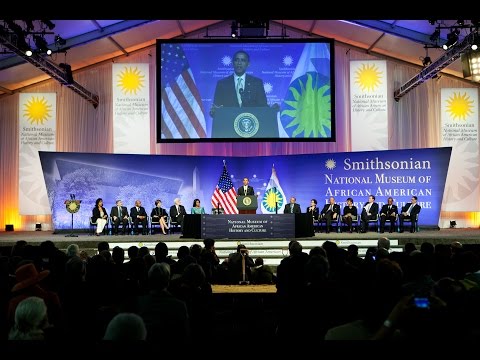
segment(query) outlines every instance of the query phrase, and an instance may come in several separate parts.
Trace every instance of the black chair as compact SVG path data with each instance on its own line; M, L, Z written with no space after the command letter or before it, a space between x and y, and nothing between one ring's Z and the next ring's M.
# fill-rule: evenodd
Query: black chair
M405 227L405 223L414 223L414 230L415 232L419 232L419 227L418 222L419 216L418 212L415 217L415 218L410 217L408 218L404 218L403 222ZM403 231L403 229L400 229L400 227L398 224L398 232Z
M352 225L353 231L357 232L358 234L359 230L359 217L357 214L356 216L352 216ZM341 227L340 225L341 232L343 232L343 228L345 228L349 225L344 221L343 216L341 216Z
M153 235L154 233L154 228L157 226L161 231L160 220L161 219L155 220L153 220L153 218L151 218L150 225L150 234ZM168 228L169 220L169 216L167 216L167 219L166 222ZM167 232L168 234L168 230L167 228Z
M332 219L331 225L334 226L335 224L336 228L336 232L339 233L340 233L340 220L341 216L339 214L336 219ZM321 232L322 224L325 223L325 227L326 231L330 229L326 229L326 218L321 213L318 220L318 225L320 229L320 233ZM315 228L315 223L314 226Z
M371 223L372 225L372 222L375 226L375 232L377 232L378 233L380 228L379 225L379 214L377 213L375 218L373 219L369 219L367 223L367 227L366 231L367 231Z
M149 221L150 217L148 215L146 218L146 228L144 229L141 222L139 222L139 228L142 227L142 233L150 234L149 233ZM131 216L128 217L128 222L130 230L130 234L133 235L135 230L134 222Z
M394 232L398 232L400 231L399 224L399 216L397 212L393 226L393 230ZM385 227L389 226L390 221L388 218L385 223ZM380 220L381 218L379 214L379 216L379 226L380 224Z
M179 229L180 233L182 230L181 224L175 221L173 221L169 216L169 224L168 222L169 232L170 234L174 234L175 232L175 230Z

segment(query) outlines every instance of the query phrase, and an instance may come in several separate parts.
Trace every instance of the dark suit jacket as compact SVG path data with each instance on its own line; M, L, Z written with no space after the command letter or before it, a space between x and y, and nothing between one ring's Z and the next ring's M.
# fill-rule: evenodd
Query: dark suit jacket
M92 221L94 222L99 218L101 218L100 213L100 212L97 206L95 206L92 211ZM108 218L108 213L107 213L105 208L103 207L102 207L104 215L106 215Z
M267 106L267 100L262 80L253 76L246 74L242 102L242 107L263 107ZM218 81L217 84L214 97L214 106L239 107L237 95L234 80L234 74Z
M334 204L332 213L336 213L337 215L337 219L340 215L340 206L338 204ZM321 212L321 215L325 215L327 213L330 206L330 204L325 204Z
M351 214L353 216L358 216L357 207L353 205L350 209L348 206L345 206L343 209L343 215Z
M378 204L375 202L373 202L370 208L370 212L371 216L376 216L378 214L379 208ZM365 206L369 203L367 202L363 205L362 212L365 211Z
M153 216L158 216L158 218L155 218L155 220L159 220L159 217L167 217L168 216L166 210L163 208L154 207L151 212L151 218L155 217Z
M317 207L314 208L313 213L312 212L309 206L307 209L307 213L308 213L316 220L318 220L319 216L319 208Z
M387 217L390 217L392 213L393 214L398 214L398 209L396 205L394 204L392 204L392 206L390 210L389 211L388 206L390 205L387 204L383 205L381 210L380 213L381 214L386 214Z
M137 213L137 210L135 206L133 207L132 207L130 211L130 215L133 221L134 220L138 217L136 216L145 216L146 218L147 214L144 208L145 207L139 207L139 211Z
M122 213L118 214L118 210L117 206L113 206L110 213L110 215L113 219L113 216L120 217L118 218L123 219L126 215L128 218L128 211L127 207L122 206L121 208L121 212Z
M171 205L169 214L170 212L171 221L176 222L182 221L180 219L187 214L184 206L183 205L179 205L179 211L178 213L175 205Z
M293 213L301 213L301 209L299 204L296 203L292 206L294 206ZM284 213L287 214L287 213L291 213L291 204L289 203L286 205L285 206Z
M241 196L254 195L254 190L252 186L248 186L247 191L247 193L245 194L243 185L238 189L237 194L237 195Z
M412 209L411 214L410 212L410 217L414 217L420 212L421 208L421 206L417 203ZM407 203L402 207L402 211L400 212L407 212L409 208L411 205L411 203Z

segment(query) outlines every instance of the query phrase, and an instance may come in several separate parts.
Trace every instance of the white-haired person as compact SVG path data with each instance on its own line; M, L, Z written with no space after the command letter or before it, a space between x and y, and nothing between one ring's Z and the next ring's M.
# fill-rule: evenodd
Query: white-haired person
M21 301L18 305L15 311L15 322L9 334L9 340L33 340L40 341L45 339L44 329L48 326L47 306L42 298L32 296Z
M108 325L104 336L104 340L115 341L142 341L146 340L147 332L144 321L140 316L133 313L120 313L113 318Z

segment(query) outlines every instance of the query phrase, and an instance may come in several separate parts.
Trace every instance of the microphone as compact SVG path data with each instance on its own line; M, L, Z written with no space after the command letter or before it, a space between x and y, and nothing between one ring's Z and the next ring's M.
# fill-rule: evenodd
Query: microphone
M239 91L240 96L242 100L243 103L244 95L244 89L242 88L240 88Z

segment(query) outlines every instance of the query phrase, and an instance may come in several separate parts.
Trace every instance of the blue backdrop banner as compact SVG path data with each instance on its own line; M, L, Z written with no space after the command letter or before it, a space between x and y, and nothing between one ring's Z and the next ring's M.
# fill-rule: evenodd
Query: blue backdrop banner
M242 179L247 176L259 199L259 204L265 203L264 209L273 209L268 203L270 187L267 189L274 167L278 181L285 196L277 198L279 214L293 195L301 207L302 212L306 211L311 199L317 199L320 210L332 195L343 208L348 197L353 197L356 207L360 209L372 193L381 207L391 195L396 204L402 206L416 195L422 208L419 222L421 226L437 226L450 156L451 148L440 148L344 153L249 157L185 156L39 152L51 208L54 229L70 229L72 216L66 211L64 203L73 194L82 201L81 210L75 215L74 228L87 228L96 198L102 198L109 213L117 198L129 209L134 206L135 200L139 199L149 215L156 199L161 199L167 212L177 196L189 214L194 199L199 199L208 214L211 210L211 199L223 170L224 160L236 190L242 185ZM259 206L258 213L262 212Z

